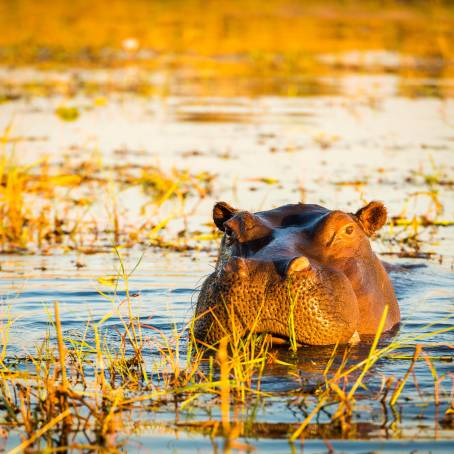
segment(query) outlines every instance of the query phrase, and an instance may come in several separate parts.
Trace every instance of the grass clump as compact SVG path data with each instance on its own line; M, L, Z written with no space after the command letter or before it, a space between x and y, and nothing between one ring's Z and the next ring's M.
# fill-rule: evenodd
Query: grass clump
M229 433L229 417L230 395L245 402L252 376L256 371L256 360L246 357L245 350L239 351L231 358L224 343L214 349L215 355L207 359L204 351L189 343L187 347L189 325L179 330L175 328L172 336L167 336L133 314L134 296L129 293L128 282L131 273L126 272L121 256L119 254L119 271L112 293L100 292L112 305L112 309L100 321L88 323L83 334L77 337L67 337L61 327L59 305L55 302L51 328L33 354L27 355L16 369L8 363L6 353L9 324L2 326L2 334L5 341L0 362L0 425L8 431L23 434L23 441L16 451L32 446L39 448L59 446L69 449L82 449L87 445L117 449L122 445L125 428L132 425L139 412L153 413L175 404L183 411L199 398L219 400L223 418L223 430ZM122 329L117 331L115 342L106 327L111 318L119 318ZM145 356L156 359L152 364L146 364ZM259 356L262 366L258 369L263 370L264 357ZM147 338L145 331L155 333Z
M49 252L55 249L72 250L86 252L109 251L114 244L129 247L139 244L183 250L196 247L195 243L189 243L192 235L187 225L193 210L192 206L211 193L213 175L206 172L195 174L188 171L174 168L168 171L156 165L106 165L95 152L85 159L66 156L62 162L50 164L47 158L28 164L21 164L15 155L10 126L4 131L0 152L0 252L27 251ZM130 200L125 194L135 190L137 206L130 207ZM170 228L172 224L184 226L178 230ZM130 220L127 225L122 219Z

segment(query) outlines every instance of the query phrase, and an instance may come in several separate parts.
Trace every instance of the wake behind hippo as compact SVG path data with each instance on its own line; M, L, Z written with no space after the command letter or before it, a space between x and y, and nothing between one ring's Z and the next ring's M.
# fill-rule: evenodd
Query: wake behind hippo
M251 332L269 334L274 338L287 340L291 338L299 344L322 345L348 342L359 335L372 335L376 333L386 305L388 309L383 331L391 330L400 320L400 312L391 282L381 262L372 250L369 238L386 223L386 209L381 202L374 201L354 213L328 209L321 206L301 203L285 205L275 209L254 213L238 210L223 202L216 203L213 210L213 219L217 227L224 232L215 270L204 282L197 303L194 333L197 340L213 345L226 336L244 336Z

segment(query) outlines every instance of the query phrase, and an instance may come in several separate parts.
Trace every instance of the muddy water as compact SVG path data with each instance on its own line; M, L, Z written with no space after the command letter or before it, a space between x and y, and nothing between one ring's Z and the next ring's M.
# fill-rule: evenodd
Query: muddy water
M204 231L214 200L225 200L246 209L257 210L300 200L353 211L369 199L384 200L391 216L424 215L438 221L454 221L454 101L432 97L402 98L398 78L383 76L345 77L330 95L299 98L272 97L208 98L174 97L146 98L131 94L112 93L105 103L96 103L93 96L81 94L69 100L57 94L50 96L29 95L0 105L0 131L12 122L15 152L23 162L34 162L44 156L57 163L67 153L78 156L101 156L102 161L141 164L157 163L166 168L178 167L217 174L213 194L201 201L191 200L190 229ZM67 335L80 336L88 320L99 321L112 306L97 290L110 291L98 278L113 274L119 265L115 254L84 255L58 252L52 255L4 255L0 257L0 317L16 319L9 336L9 357L23 357L44 337L53 301L60 301L63 329ZM355 422L368 423L358 430L359 441L334 441L334 450L353 452L377 451L444 452L453 448L454 431L439 422L452 397L454 333L446 332L420 340L440 376L444 375L439 406L433 405L434 381L425 360L415 365L416 382L410 379L403 392L398 414L384 416L380 402L368 400L359 404ZM454 227L428 227L418 230L421 241L416 260L404 242L409 232L387 226L374 246L389 262L422 266L391 274L401 306L403 322L395 339L408 340L407 347L399 351L399 355L412 357L416 335L433 332L451 326L454 303ZM190 317L198 286L214 265L215 247L209 242L212 252L178 253L149 248L138 248L123 252L128 270L144 255L130 282L135 311L143 321L171 336L176 325L179 330ZM280 394L244 417L254 420L246 440L267 452L290 452L285 433L289 426L304 420L304 413L289 407L285 394L290 390L319 383L330 350L306 348L294 355L282 350L277 353L283 360L295 362L299 379L292 379L277 367L268 371L263 380L263 388ZM158 430L155 424L175 420L172 411L141 415L146 427L129 441L130 450L171 449L181 452L215 448L223 443L180 428L178 442L173 431ZM385 377L404 375L410 364L408 359L386 358L377 363L366 385L379 391ZM117 191L122 214L131 224L140 218L140 209L148 196L136 190ZM82 116L75 122L64 122L53 113L61 104L78 106ZM182 423L207 420L205 411L196 409L182 416ZM104 324L113 341L118 341L116 330L122 322L113 316ZM329 450L322 440L311 440L304 447L312 453ZM101 222L109 223L102 201L92 209ZM355 358L366 357L369 346L356 347ZM176 218L167 228L179 231L182 221ZM151 368L155 357L149 352L145 358ZM442 207L436 213L433 193ZM14 446L17 439L10 437L6 446ZM382 439L396 439L383 445ZM321 416L320 424L330 420Z

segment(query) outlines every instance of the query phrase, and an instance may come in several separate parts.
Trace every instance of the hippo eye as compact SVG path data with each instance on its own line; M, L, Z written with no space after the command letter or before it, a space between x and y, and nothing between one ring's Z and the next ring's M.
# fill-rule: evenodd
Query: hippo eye
M351 225L350 225L345 228L345 232L347 235L351 235L353 233L354 229L355 228Z

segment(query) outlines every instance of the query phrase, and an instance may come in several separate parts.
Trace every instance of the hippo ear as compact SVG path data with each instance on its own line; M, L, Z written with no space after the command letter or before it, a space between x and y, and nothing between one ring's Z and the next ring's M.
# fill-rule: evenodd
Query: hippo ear
M217 227L222 231L224 231L224 222L228 221L238 210L234 208L225 202L219 202L214 205L213 210L213 220Z
M383 203L378 201L372 201L367 205L356 212L355 215L359 221L360 224L367 235L371 236L385 224L387 219L387 211Z

